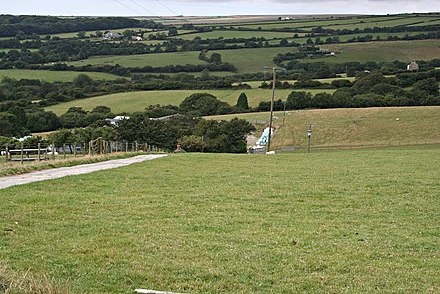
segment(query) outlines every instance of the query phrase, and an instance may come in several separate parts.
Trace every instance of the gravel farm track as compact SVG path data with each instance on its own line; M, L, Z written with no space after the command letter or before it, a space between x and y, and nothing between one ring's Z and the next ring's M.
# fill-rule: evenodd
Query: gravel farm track
M90 164L86 164L69 167L65 167L57 168L18 175L4 177L0 177L0 189L4 189L13 186L31 183L34 182L59 178L67 176L84 174L102 170L111 169L126 166L131 164L159 158L168 155L164 154L159 155L141 155L129 158L104 161Z

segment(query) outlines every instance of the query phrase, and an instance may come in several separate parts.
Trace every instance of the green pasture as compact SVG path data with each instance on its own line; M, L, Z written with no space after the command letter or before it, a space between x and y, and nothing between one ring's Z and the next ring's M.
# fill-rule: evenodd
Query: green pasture
M440 16L437 16L437 18L432 20L420 23L416 23L408 26L411 26L409 27L418 26L423 26L434 25L438 25L440 24L440 20L439 18Z
M374 22L364 22L356 24L342 24L325 26L325 28L334 29L352 29L356 28L361 29L377 27L388 27L405 26L413 24L420 22L427 22L438 19L438 17L422 16L424 17L414 17L402 18L394 20L389 20L383 21L379 20Z
M395 41L389 42L385 41L360 43L343 44L325 45L326 48L334 52L339 53L336 56L320 58L305 59L301 62L314 62L323 61L331 63L340 63L354 61L362 62L373 61L379 62L384 61L392 61L397 60L407 62L414 60L429 60L437 58L440 56L440 40L419 40L417 41Z
M391 36L392 37L396 36L399 37L403 37L406 35L411 36L420 35L418 34L429 33L427 32L399 32L395 33L360 33L356 34L338 35L337 36L341 42L347 42L347 41L356 37L364 37L368 35L374 36L373 37L373 41L374 39L375 41L378 36L381 40L387 40L387 38ZM296 43L305 44L309 38L313 40L314 42L317 37L302 37L298 38L289 38L289 41L292 41ZM331 38L336 36L337 35L333 36L319 36L319 37L324 43L327 38ZM279 44L280 40L272 40L268 42L271 44ZM325 47L328 45L326 44L322 44L321 47ZM417 41L411 41L414 42L419 42Z
M189 51L187 52L157 53L122 56L107 56L93 57L83 60L70 63L70 64L78 66L91 64L92 65L114 65L118 64L122 66L134 67L151 66L156 67L170 65L201 64L207 63L198 59L199 51ZM273 58L277 53L295 52L297 48L251 48L247 49L225 50L218 50L210 51L210 53L216 52L222 54L222 61L234 64L237 68L239 72L250 72L263 71L265 66L272 66L273 62Z
M44 108L48 111L52 111L59 115L65 113L70 107L79 106L86 110L90 110L97 106L102 105L110 107L114 113L128 112L129 113L141 111L150 105L154 105L158 104L165 105L169 104L178 105L187 97L194 93L206 92L215 96L219 99L235 106L240 93L246 93L250 106L257 106L260 101L269 101L272 94L272 89L226 89L224 90L177 90L145 91L119 93L77 100L67 102L51 106ZM291 89L280 89L276 91L276 99L280 99L285 100L292 91ZM297 91L306 91L315 94L321 92L327 92L332 93L336 90L319 89L321 90L312 89L314 90L294 90Z
M131 67L136 67L151 66L156 67L170 65L200 64L206 64L206 62L198 59L199 51L189 51L187 52L157 53L147 54L128 55L122 56L105 56L93 57L83 60L70 63L77 66L92 64L90 65L114 65L118 64L122 66Z
M281 154L275 155L181 154L116 169L13 187L1 191L0 204L0 267L2 271L0 285L8 288L14 271L18 284L31 277L36 285L43 279L49 288L63 288L59 293L132 293L138 288L185 293L396 293L436 293L440 291L440 269L438 265L439 224L440 148L391 149L373 150Z
M263 37L267 39L278 38L289 38L293 36L293 33L279 32L252 31L232 31L224 30L226 31L221 31L215 30L217 31L199 33L189 34L176 37L185 40L191 40L195 38L195 37L199 37L203 39L216 39L221 37L226 39L235 38L259 38Z
M251 28L260 27L263 29L286 28L294 28L309 29L320 26L325 27L335 26L342 25L340 26L346 25L353 29L361 25L378 23L382 23L390 22L390 24L395 24L391 22L399 23L399 19L403 21L409 18L416 21L421 21L415 17L391 16L376 16L374 17L359 17L339 18L313 19L312 20L308 19L307 20L303 19L284 21L260 23L238 24L233 26L238 27L249 27ZM384 25L387 26L393 26L391 25Z
M298 50L293 47L288 48L251 48L247 49L225 50L210 51L211 53L214 52L221 53L223 61L231 63L236 66L239 72L260 72L264 71L264 67L269 66L270 68L273 64L273 58L279 53L295 52Z
M284 146L294 146L305 147L307 143L307 124L313 123L312 147L346 146L361 146L388 145L396 146L403 145L440 144L440 122L438 118L440 114L440 107L436 106L428 107L397 107L375 108L343 109L312 110L298 111L274 112L274 125L277 130L274 136L272 147L277 148ZM254 122L258 120L268 121L270 113L250 113L246 114L239 114L207 117L211 119L229 119L237 117Z
M62 82L70 82L74 80L74 78L81 74L85 74L89 76L95 80L110 80L121 79L122 77L106 73L94 72L61 71L37 70L11 69L0 70L0 79L7 77L17 79L35 79L44 81L49 82L53 82L57 81Z

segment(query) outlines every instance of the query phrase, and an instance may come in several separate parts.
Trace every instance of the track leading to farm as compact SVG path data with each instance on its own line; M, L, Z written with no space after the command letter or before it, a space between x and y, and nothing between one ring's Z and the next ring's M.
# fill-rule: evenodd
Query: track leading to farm
M132 164L167 156L165 153L160 155L141 155L129 158L105 161L96 163L67 167L58 168L40 171L19 175L4 177L0 177L0 189L4 189L13 186L31 183L34 182L47 180L59 178L67 176L84 174L102 170L111 169L126 166Z

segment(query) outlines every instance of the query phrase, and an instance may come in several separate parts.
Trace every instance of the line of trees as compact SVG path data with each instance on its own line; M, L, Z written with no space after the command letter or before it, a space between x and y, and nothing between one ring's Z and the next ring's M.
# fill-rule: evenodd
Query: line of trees
M39 34L39 35L85 31L108 30L135 27L140 27L157 29L167 27L162 24L149 20L140 20L124 17L88 17L62 18L51 16L40 16L22 15L18 16L10 15L0 15L0 37L14 37L18 35L25 35Z

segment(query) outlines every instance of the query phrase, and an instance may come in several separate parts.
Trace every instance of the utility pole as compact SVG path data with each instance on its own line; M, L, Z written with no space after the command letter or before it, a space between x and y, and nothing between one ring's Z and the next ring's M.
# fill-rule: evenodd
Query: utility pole
M269 128L268 137L267 152L270 151L271 139L272 135L273 115L273 110L275 94L276 76L276 74L277 70L281 70L285 71L285 69L280 68L276 66L273 66L272 69L273 74L272 87L272 94L271 98L270 111ZM268 69L266 66L265 69Z

